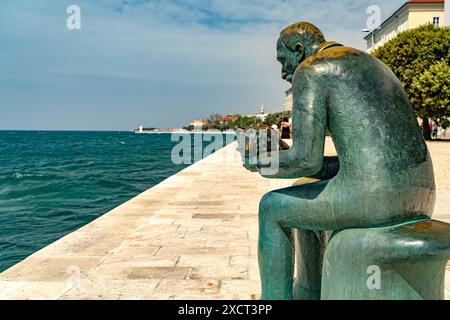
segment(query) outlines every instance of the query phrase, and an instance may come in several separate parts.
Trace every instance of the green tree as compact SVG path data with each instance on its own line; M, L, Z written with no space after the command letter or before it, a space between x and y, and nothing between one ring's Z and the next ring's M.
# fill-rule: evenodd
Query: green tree
M433 114L433 118L438 119L442 122L445 118L450 115L450 65L444 60L441 61L433 65L427 70L413 80L411 88L412 93L411 100L414 105L419 106L417 114L423 118Z
M269 114L264 121L264 124L268 126L275 124L279 127L280 127L281 123L285 117L289 119L291 116L291 112L289 111L284 111L286 112L281 112L277 113Z
M204 125L208 128L206 129L217 129L222 130L221 123L222 116L219 114L212 114L208 117L207 121L207 125Z
M253 127L255 127L260 121L256 117L252 116L253 117L244 116L239 118L234 122L234 126L237 128L246 129Z
M412 84L434 65L441 61L449 65L450 59L450 29L438 27L428 24L402 33L379 48L372 54L376 57L389 66L394 73L401 81L407 93L413 104L416 115L424 120L424 135L429 139L428 124L428 118L439 118L441 115L435 112L437 108L430 108L422 102L427 98L423 98L424 90L423 88L418 91L418 86Z

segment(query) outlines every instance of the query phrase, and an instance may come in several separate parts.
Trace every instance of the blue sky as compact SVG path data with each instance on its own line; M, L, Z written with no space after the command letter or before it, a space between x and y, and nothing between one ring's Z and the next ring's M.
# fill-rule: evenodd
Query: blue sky
M205 118L212 113L228 114L235 113L245 114L257 112L262 102L270 112L282 108L284 100L283 92L290 86L280 79L280 67L276 61L275 43L280 30L296 21L309 21L321 28L327 39L362 49L366 47L361 30L367 23L367 7L373 4L381 6L383 20L402 4L405 0L338 0L70 0L0 0L0 130L16 129L51 130L127 130L139 125L169 128L182 126L197 118ZM74 4L81 8L81 30L66 29L67 7Z

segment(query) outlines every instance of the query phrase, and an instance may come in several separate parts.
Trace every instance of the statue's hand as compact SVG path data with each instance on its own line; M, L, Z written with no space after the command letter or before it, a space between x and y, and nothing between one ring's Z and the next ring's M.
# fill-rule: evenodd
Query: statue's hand
M275 156L278 160L279 152L280 136L278 132L271 130L263 134L268 134L268 138L260 140L259 139L255 132L248 132L245 136L243 131L238 131L238 144L237 151L240 152L241 157L244 167L253 172L257 171L261 173L261 170L268 168L273 168L274 163L273 162ZM274 142L277 146L272 146ZM258 144L262 142L262 146Z

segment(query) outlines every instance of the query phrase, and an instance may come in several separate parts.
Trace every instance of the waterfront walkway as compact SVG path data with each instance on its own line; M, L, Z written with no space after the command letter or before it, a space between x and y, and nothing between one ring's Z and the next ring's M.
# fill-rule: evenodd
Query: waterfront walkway
M244 169L233 144L173 176L89 224L41 250L0 275L0 299L258 299L260 290L259 276L257 266L257 215L259 199L268 191L292 185L295 180L273 180L265 179ZM450 222L450 144L443 146L436 143L429 146L435 165L438 187L438 201L434 218ZM327 154L333 154L334 150L331 143L327 140ZM449 276L445 287L450 290Z

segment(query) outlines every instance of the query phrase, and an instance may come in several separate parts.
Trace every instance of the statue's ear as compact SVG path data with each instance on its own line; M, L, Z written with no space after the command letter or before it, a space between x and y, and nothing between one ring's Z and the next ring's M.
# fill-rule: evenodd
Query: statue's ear
M295 45L295 49L298 55L298 63L302 62L304 58L305 52L304 46L300 43L298 43Z

